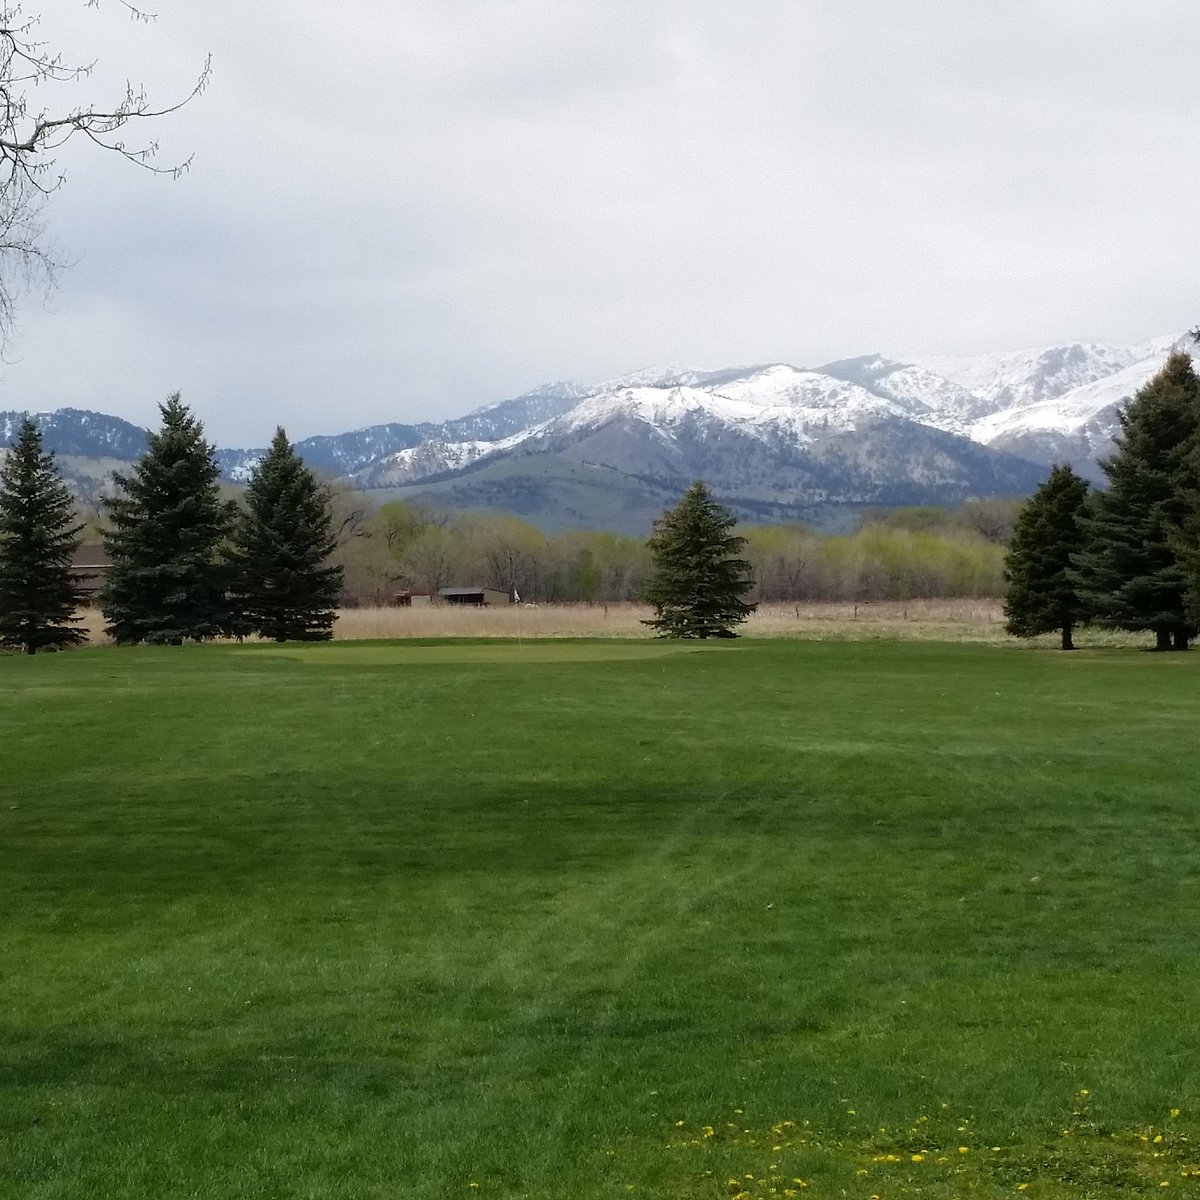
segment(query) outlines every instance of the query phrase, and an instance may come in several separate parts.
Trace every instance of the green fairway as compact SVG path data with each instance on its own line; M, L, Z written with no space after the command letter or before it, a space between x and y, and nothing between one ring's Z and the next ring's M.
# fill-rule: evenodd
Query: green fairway
M1200 763L1195 737L1200 656L921 644L747 641L716 645L591 641L111 649L0 660L0 1197L180 1198L717 1197L1105 1197L1200 1194Z

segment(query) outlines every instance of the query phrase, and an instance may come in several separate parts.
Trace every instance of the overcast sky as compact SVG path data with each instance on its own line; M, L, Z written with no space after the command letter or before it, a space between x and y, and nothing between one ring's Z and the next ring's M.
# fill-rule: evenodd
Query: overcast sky
M379 422L447 418L556 378L591 382L662 361L705 367L772 361L808 365L855 354L972 353L1083 338L1137 341L1200 321L1200 185L1199 5L1193 0L575 0L158 0L154 25L132 25L115 0L88 9L82 0L31 0L51 44L99 65L89 81L39 97L49 108L108 96L130 77L165 102L185 92L210 52L213 74L205 95L149 129L164 165L194 154L191 172L177 181L154 177L76 140L58 154L67 179L45 213L60 254L73 262L50 297L27 297L0 376L0 409L93 408L154 425L157 401L178 388L220 445L262 445L280 422L295 439Z

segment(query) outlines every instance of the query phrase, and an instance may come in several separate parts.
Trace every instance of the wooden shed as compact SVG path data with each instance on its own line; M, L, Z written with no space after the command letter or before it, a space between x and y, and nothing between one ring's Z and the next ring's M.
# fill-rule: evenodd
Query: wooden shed
M445 604L471 606L502 606L512 603L511 596L505 592L477 585L466 587L446 587L439 590L439 597Z

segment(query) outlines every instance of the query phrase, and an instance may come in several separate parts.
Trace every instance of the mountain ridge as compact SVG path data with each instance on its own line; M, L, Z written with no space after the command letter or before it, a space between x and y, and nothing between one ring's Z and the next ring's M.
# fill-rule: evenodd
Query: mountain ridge
M797 512L862 504L949 503L975 495L1025 494L1038 484L1052 462L1067 461L1087 477L1102 482L1097 460L1111 450L1120 406L1156 372L1169 349L1184 339L1166 335L1140 344L1077 342L969 357L926 356L904 361L873 353L808 368L781 362L703 370L675 364L642 369L592 386L567 381L549 383L443 422L388 423L300 440L296 449L310 466L379 497L435 494L474 495L485 480L501 480L490 491L520 495L519 471L544 502L543 523L556 518L548 477L575 479L570 463L608 473L609 482L658 499L697 477L705 477L717 494ZM129 422L79 408L38 415L48 447L65 457L129 460L144 451L146 432ZM226 479L244 483L264 450L220 448L216 459ZM10 440L22 413L0 412L0 444ZM558 465L546 472L536 465L539 456ZM643 503L636 519L643 527L648 521Z

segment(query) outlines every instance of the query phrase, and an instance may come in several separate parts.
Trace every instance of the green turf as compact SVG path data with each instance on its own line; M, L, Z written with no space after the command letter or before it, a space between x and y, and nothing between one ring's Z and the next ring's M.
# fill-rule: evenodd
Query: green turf
M1195 730L1200 656L932 645L752 641L701 647L647 642L460 643L114 650L0 660L0 1197L38 1197L577 1197L962 1196L1103 1197L1192 1194L1200 1181L1200 1068L1200 794Z

